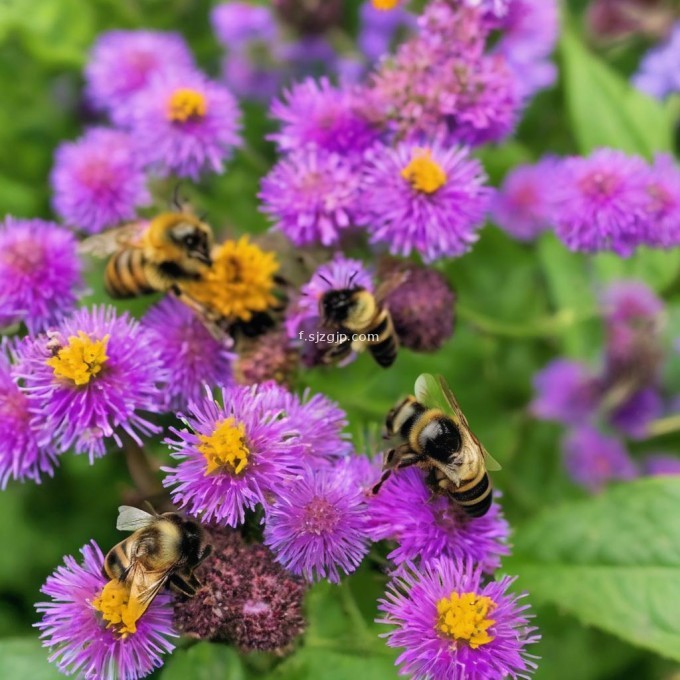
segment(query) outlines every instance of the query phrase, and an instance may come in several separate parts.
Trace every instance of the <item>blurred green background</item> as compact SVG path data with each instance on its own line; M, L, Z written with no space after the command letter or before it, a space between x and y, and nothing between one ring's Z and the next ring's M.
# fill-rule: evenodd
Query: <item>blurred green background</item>
M415 376L424 371L443 373L455 390L473 428L505 469L494 477L515 534L516 553L504 566L530 591L543 639L534 652L542 657L536 677L553 680L612 680L616 678L671 678L680 657L680 504L680 488L672 481L642 481L592 502L565 477L559 455L560 427L532 420L526 411L533 374L555 355L564 354L592 361L598 357L601 328L595 314L597 292L606 281L622 276L640 276L670 301L668 341L680 334L677 287L679 253L643 253L625 263L609 255L587 259L566 252L551 235L530 246L516 243L489 225L471 254L442 268L459 293L458 322L455 336L437 355L423 356L404 351L395 367L384 373L366 355L342 372L318 369L301 376L301 383L326 392L349 410L352 432L362 441L366 428L378 425L395 399L411 390ZM27 217L50 217L48 177L54 149L61 140L77 137L88 122L80 98L86 53L98 33L113 28L154 28L182 31L206 72L217 75L220 51L208 25L211 3L203 0L1 0L0 7L0 206L2 212ZM41 584L66 554L73 554L91 538L106 548L121 539L115 530L116 508L132 487L123 457L114 451L91 467L85 458L65 455L55 477L38 486L14 484L0 494L0 678L48 678L58 675L45 661L31 626ZM480 152L494 184L516 163L533 160L545 153L579 153L603 144L650 156L654 150L671 150L674 112L630 91L624 79L632 70L644 45L596 56L584 46L580 16L584 2L570 3L566 34L557 57L562 75L557 87L536 97L529 108L515 140ZM264 136L271 127L262 108L247 104L245 120L249 151L239 153L224 176L212 178L188 190L218 228L254 233L266 228L255 199L260 176L274 155ZM270 673L277 678L396 678L392 655L379 643L367 650L347 643L345 653L316 651L312 644ZM164 678L262 677L270 662L254 657L242 664L230 649L202 645L177 653L160 675ZM337 589L319 585L307 602L314 636L353 639ZM649 531L667 537L671 546L637 558L625 546L651 541L642 531L628 534L610 518L637 509L636 502L649 509ZM349 581L370 629L384 581L365 567ZM679 438L636 444L638 450L678 450ZM666 373L669 391L680 388L680 361L670 360ZM347 31L355 30L358 1L347 2ZM102 295L96 270L89 274L93 301ZM153 452L163 461L168 456L159 446Z

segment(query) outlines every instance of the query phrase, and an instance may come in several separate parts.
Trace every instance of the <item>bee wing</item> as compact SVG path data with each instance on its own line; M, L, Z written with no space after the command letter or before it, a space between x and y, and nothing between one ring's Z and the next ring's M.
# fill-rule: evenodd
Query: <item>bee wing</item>
M497 471L502 469L502 467L488 452L484 447L480 444L485 460L485 466L488 471Z
M389 295L391 293L398 288L409 278L409 272L402 272L402 273L389 277L380 283L376 289L374 296L378 304L382 303Z
M124 531L134 531L146 527L155 519L153 515L145 511L135 507L123 505L119 507L119 513L116 525L117 530Z
M98 234L89 237L85 239L78 244L78 250L79 254L91 255L98 258L105 258L115 253L125 247L139 247L141 244L141 237L148 226L147 222L140 221L125 224Z
M129 610L134 613L135 620L139 619L167 582L173 569L159 570L154 571L145 569L139 561L133 559L124 581L129 585L130 589Z
M213 337L218 341L228 345L232 345L232 339L228 332L230 324L230 320L225 318L221 318L211 309L203 303L197 300L182 289L178 289L174 291L178 299L195 313Z

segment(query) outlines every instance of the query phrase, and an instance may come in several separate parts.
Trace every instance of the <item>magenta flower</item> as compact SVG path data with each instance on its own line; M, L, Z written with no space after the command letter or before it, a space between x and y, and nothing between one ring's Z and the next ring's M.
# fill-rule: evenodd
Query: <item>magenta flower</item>
M75 454L87 453L91 462L105 453L106 441L112 439L120 448L123 432L141 445L140 436L158 432L160 428L150 422L142 411L157 412L162 402L160 386L167 381L167 375L148 332L126 314L118 316L113 308L101 306L77 311L52 331L24 341L18 348L19 361L15 371L28 398L31 412L41 423L42 436L47 442L54 438L60 453L74 447Z
M219 4L212 9L210 17L213 30L219 42L231 51L253 41L260 41L264 43L271 43L279 39L276 21L271 8L267 6L254 6L248 2L232 1L227 3Z
M136 680L144 677L163 664L162 655L170 653L175 647L169 639L178 636L173 627L173 611L170 594L162 593L155 598L130 632L116 616L120 608L110 604L101 596L108 579L102 575L104 556L98 545L93 541L81 549L83 559L80 565L73 556L65 556L64 563L48 579L40 591L51 599L34 605L43 618L35 626L40 629L42 644L50 650L49 660L57 665L62 673L92 680Z
M676 247L680 244L680 170L670 155L658 154L655 159L645 188L648 195L647 211L649 215L648 221L648 230L644 241L648 245L665 248Z
M21 320L33 334L58 321L75 307L76 295L84 286L81 274L81 264L76 251L76 240L70 232L53 223L35 219L26 220L8 217L0 226L0 326Z
M394 627L384 636L389 647L404 648L396 663L400 668L400 673L416 680L444 679L451 680L501 680L507 678L526 678L537 668L533 657L525 648L541 639L530 622L529 605L519 603L523 595L508 594L507 590L515 580L507 576L498 581L491 581L483 585L483 571L469 560L457 561L443 558L417 567L409 563L397 572L389 584L384 598L379 601L379 608L384 615L378 622Z
M186 415L180 415L188 429L171 429L176 438L165 440L174 450L172 457L180 461L175 468L162 468L167 474L163 483L170 488L173 502L193 516L201 515L204 521L235 526L244 522L246 509L253 509L258 503L268 507L270 495L276 493L300 467L303 453L294 423L284 413L277 387L272 382L248 387L233 387L221 390L222 406L210 395L190 404Z
M653 387L646 387L636 391L610 414L610 424L623 434L633 439L643 439L647 437L649 425L663 414L663 401L658 391Z
M125 220L136 218L136 209L149 203L151 199L146 187L146 179L140 168L132 138L124 132L103 128L93 128L76 142L65 142L57 149L51 179L54 192L53 205L56 212L63 220L72 226L90 233L96 233Z
M643 465L643 469L645 474L653 476L680 475L680 458L670 454L659 453L646 456Z
M349 574L357 568L368 551L369 541L366 530L367 508L364 495L352 475L337 474L334 468L311 469L307 468L299 478L280 488L276 502L268 508L264 536L264 542L274 553L278 561L293 573L311 581L325 579L337 584L340 579L340 571Z

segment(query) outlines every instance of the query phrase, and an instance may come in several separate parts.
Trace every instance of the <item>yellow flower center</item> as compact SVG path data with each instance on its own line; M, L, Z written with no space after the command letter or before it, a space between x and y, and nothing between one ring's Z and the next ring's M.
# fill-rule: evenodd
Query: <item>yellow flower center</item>
M438 619L437 626L438 631L456 642L465 641L473 650L492 641L494 637L488 634L487 629L496 622L486 616L496 606L491 598L473 593L460 593L452 592L450 596L441 599L437 604Z
M187 294L210 309L227 318L235 318L245 321L250 320L254 312L264 312L277 301L272 292L274 288L274 275L280 268L274 253L261 250L258 246L250 243L245 235L239 241L229 240L217 247L213 254L213 266L200 280L187 282L183 287Z
M167 108L167 116L170 121L183 123L190 119L202 118L206 115L207 109L207 101L205 95L198 91L187 88L180 88L173 92L168 101Z
M84 331L79 331L77 336L69 337L67 345L59 349L56 355L46 360L46 364L53 369L55 377L70 380L77 386L88 384L92 378L100 373L103 365L108 359L106 351L110 335L106 336L100 340L92 340Z
M400 0L372 0L373 8L384 11L392 10L399 4Z
M106 628L115 628L116 632L125 637L136 632L136 623L145 610L136 600L130 600L130 592L128 587L115 578L106 584L98 597L92 602L92 606L101 613L103 619L107 624Z
M432 157L431 149L416 149L410 162L401 170L401 176L411 184L413 188L424 193L431 194L435 192L445 184L447 176L443 169Z
M228 465L230 472L238 476L247 466L250 452L246 444L244 424L235 422L232 416L220 421L211 435L199 435L200 444L198 449L206 459L206 476Z

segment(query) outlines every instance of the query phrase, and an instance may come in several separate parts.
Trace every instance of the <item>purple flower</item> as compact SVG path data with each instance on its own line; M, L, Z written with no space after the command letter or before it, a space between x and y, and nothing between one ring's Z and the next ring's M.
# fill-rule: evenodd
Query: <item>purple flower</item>
M280 40L278 29L274 15L270 7L266 6L255 6L247 2L242 2L232 1L218 5L212 9L210 17L213 30L218 40L229 50L238 49L251 42L258 41L264 44L270 44Z
M268 508L264 537L264 542L274 553L278 561L293 573L311 581L325 579L337 584L340 579L340 571L349 574L357 568L368 551L369 540L366 532L367 510L365 498L359 486L355 484L352 475L338 474L334 468L313 469L309 468L299 478L282 488L276 502Z
M556 169L554 199L554 217L557 234L571 250L589 252L609 250L623 256L630 255L636 246L642 242L648 228L646 221L648 197L645 190L650 170L641 158L610 149L598 149L587 158L572 157L563 160Z
M360 8L360 22L361 26L357 40L358 47L369 62L376 62L384 55L388 53L393 42L399 31L415 29L416 23L416 17L400 6L388 12L376 9L371 2L363 2Z
M565 464L568 473L574 482L592 493L601 490L604 485L613 480L629 480L635 478L638 474L634 463L626 450L618 440L604 435L588 425L583 425L570 432L565 440L563 448Z
M40 629L43 645L51 650L50 661L55 663L62 673L92 680L138 680L164 664L161 656L175 649L169 638L177 637L173 624L173 610L170 596L165 593L159 594L130 629L119 619L125 604L125 593L103 593L108 581L102 574L104 556L98 545L93 541L81 549L82 564L78 564L73 556L65 556L64 563L48 579L40 591L51 599L34 605L43 618L35 626ZM118 582L113 581L108 590L115 589Z
M643 464L644 474L655 476L672 475L680 475L680 458L673 455L660 453L648 455L645 459Z
M320 243L327 246L337 243L342 233L355 225L359 218L359 191L361 184L361 176L357 169L341 155L314 148L306 148L282 158L262 181L262 189L258 197L263 201L262 210L275 220L275 227L281 231L298 246Z
M165 371L148 332L126 314L118 317L114 308L102 306L77 311L52 331L24 341L18 348L19 358L16 373L29 400L31 413L40 421L43 435L47 440L54 438L61 453L74 446L76 454L87 453L91 462L105 453L106 440L111 438L121 447L123 432L140 444L139 433L146 435L160 431L139 411L158 411L162 398L159 386L168 380Z
M676 22L669 38L662 44L650 50L641 61L638 71L633 77L632 82L637 88L650 95L659 99L664 99L669 95L680 91L680 72L678 68L678 64L680 57L680 22Z
M277 61L275 52L267 53L271 46L262 46L258 45L241 48L231 50L222 61L222 75L224 81L237 98L256 100L267 104L280 92L285 73L283 68Z
M399 571L388 585L385 597L379 601L379 608L384 615L378 622L395 627L385 635L388 647L405 648L396 661L402 675L408 675L415 680L443 679L450 680L500 680L504 678L527 678L535 669L534 657L526 652L526 645L537 643L540 637L530 624L529 605L520 604L521 595L506 593L514 579L507 576L498 581L491 581L483 585L483 571L469 560L460 562L443 557L427 565L415 567L411 564Z
M8 342L0 342L0 489L4 490L10 480L21 480L29 479L40 484L41 475L53 476L54 469L58 463L56 453L51 442L44 442L39 447L38 440L41 429L41 422L30 412L28 398L19 388L14 379L10 362L11 349Z
M407 256L415 249L427 262L446 256L460 256L469 250L478 237L476 232L482 225L490 194L483 184L486 178L481 164L461 148L445 148L437 143L424 147L402 142L394 149L378 144L367 153L367 162L362 181L361 203L370 229L372 243L389 243L390 253Z
M654 291L640 281L634 280L620 280L610 285L602 295L602 306L607 324L638 323L650 319L654 319L664 312L664 304Z
M136 216L136 208L149 203L151 199L146 187L146 180L138 162L132 138L124 132L103 128L93 128L76 142L65 142L57 149L51 179L54 194L53 205L56 212L63 220L75 227L91 233L95 233Z
M497 225L512 236L520 240L529 241L534 239L549 227L552 207L550 198L554 183L553 172L555 165L555 159L546 158L534 165L519 165L512 169L505 178L501 187L494 195L491 205L491 217Z
M193 58L183 38L179 34L145 30L133 31L114 30L100 34L91 52L89 61L85 69L86 93L89 100L96 108L110 112L115 120L118 109L132 96L143 90L154 77L161 74L194 68Z
M663 411L663 402L657 390L649 387L638 390L614 410L610 417L611 425L627 436L633 439L644 439L648 434L648 428L652 421L660 417Z
M645 187L648 195L648 230L645 236L645 244L664 248L677 247L680 243L680 172L671 155L659 154L655 159Z
M503 516L497 503L493 503L488 513L480 518L468 518L457 504L444 495L434 495L431 489L426 485L422 471L415 469L396 471L381 488L379 493L370 500L368 514L368 529L370 537L375 541L386 539L397 541L397 547L387 556L397 564L409 561L427 562L436 557L448 557L456 561L470 559L487 573L491 574L500 567L500 557L509 554L508 544L509 526Z
M166 487L171 487L173 502L195 516L201 514L204 521L236 526L245 520L245 509L253 509L257 504L268 505L270 494L276 493L301 463L302 452L298 435L291 420L283 412L276 386L272 383L246 387L233 387L222 390L222 407L210 396L190 404L187 415L180 415L189 429L171 429L178 439L165 440L174 450L172 456L181 462L174 468L163 468L167 475L163 482Z
M270 136L282 151L295 151L311 144L324 150L341 154L360 154L375 142L377 137L375 128L360 114L358 106L360 91L346 87L334 88L326 77L317 81L309 78L285 92L283 98L274 102L271 108L271 115L281 123L281 131Z
M0 317L10 323L21 319L32 334L56 322L75 307L77 293L83 286L81 274L81 264L76 251L76 241L71 233L55 224L36 219L26 220L8 217L0 226Z
M173 409L184 408L189 402L199 400L204 393L204 385L214 386L227 384L231 375L231 368L235 355L225 342L214 338L203 323L190 308L172 296L168 296L149 310L141 321L147 330L166 370L171 377L164 391L166 408Z
M578 362L566 359L555 359L534 376L534 388L536 395L531 405L531 411L535 417L546 420L553 420L567 424L578 424L584 422L592 416L598 405L600 397L600 388L599 381L589 374L587 367Z
M185 71L165 75L155 79L144 91L131 100L124 118L137 144L137 149L141 162L162 176L174 174L196 180L202 172L210 171L218 173L223 170L224 162L230 158L234 147L241 142L239 131L239 111L234 98L224 86L209 80L199 72Z

